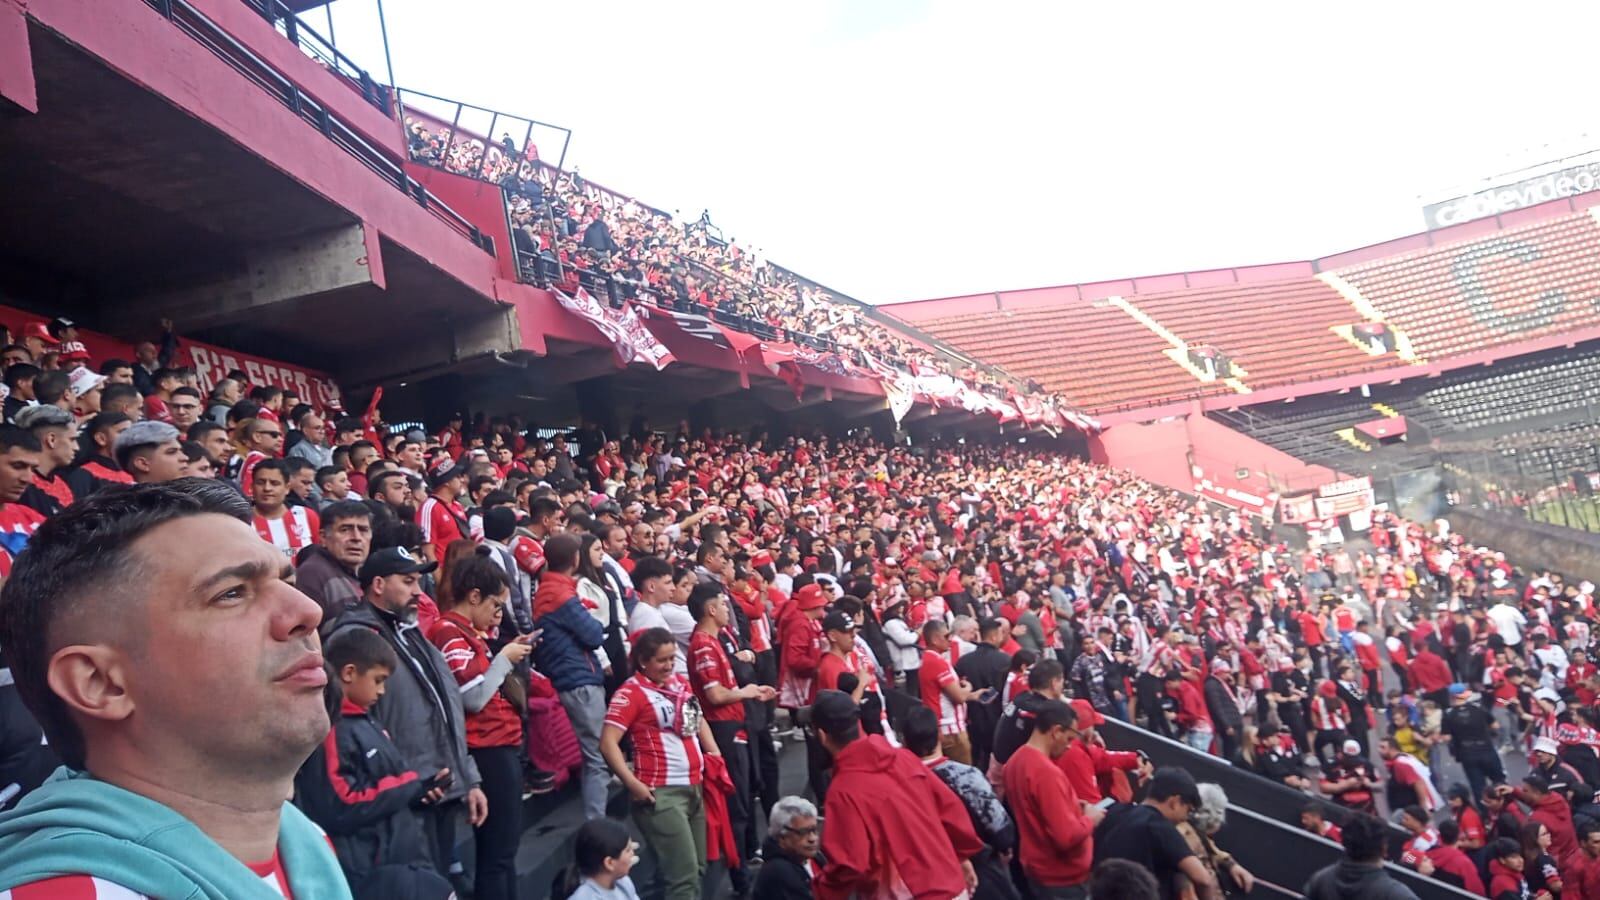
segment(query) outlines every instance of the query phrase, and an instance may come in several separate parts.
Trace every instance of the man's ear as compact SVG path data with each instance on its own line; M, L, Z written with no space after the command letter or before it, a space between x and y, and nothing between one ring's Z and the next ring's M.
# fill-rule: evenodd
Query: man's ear
M114 648L98 644L81 644L61 648L52 656L47 669L47 681L50 689L78 714L108 721L124 720L134 712L136 703L127 690L126 672L122 653Z

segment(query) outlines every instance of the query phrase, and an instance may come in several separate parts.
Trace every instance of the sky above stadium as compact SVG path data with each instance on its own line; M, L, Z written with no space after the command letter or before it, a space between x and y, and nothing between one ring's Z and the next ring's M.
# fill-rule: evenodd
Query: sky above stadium
M606 186L691 220L706 209L725 235L793 270L870 303L1311 258L1422 230L1421 199L1442 199L1449 188L1600 145L1600 109L1585 100L1593 76L1581 36L1600 33L1600 4L1349 3L1331 4L1003 3L812 0L802 3L533 3L526 0L384 0L398 85L572 128L567 166ZM332 21L338 46L377 74L384 71L373 0L337 0ZM536 132L542 155L554 162L560 140ZM314 9L304 19L325 31L326 12Z

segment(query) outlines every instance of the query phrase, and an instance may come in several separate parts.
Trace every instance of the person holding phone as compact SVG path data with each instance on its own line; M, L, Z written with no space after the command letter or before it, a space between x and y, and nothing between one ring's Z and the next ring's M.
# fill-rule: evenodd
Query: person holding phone
M466 719L466 740L469 753L477 765L488 802L487 815L475 830L476 864L473 895L481 900L500 900L517 897L515 857L522 830L521 814L523 781L522 750L523 729L521 716L502 690L513 667L527 658L532 649L529 635L508 642L491 658L485 637L498 629L511 594L506 572L488 556L489 548L480 546L477 553L454 562L444 574L450 585L449 596L454 602L429 629L428 639L438 647L458 685Z
M330 677L325 692L334 728L301 767L295 778L296 804L327 832L349 883L359 886L383 866L407 866L423 856L423 833L411 808L438 803L453 779L448 768L426 774L411 767L380 725L369 716L370 709L384 693L386 683L400 663L396 652L378 633L367 629L349 629L332 638L323 650Z

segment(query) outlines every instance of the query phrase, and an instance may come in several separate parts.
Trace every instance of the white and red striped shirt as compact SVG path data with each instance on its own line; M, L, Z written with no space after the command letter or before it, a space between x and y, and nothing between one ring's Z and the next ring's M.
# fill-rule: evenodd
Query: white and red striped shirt
M272 544L292 560L301 549L315 542L320 528L319 516L307 506L284 507L282 516L272 520L258 513L254 516L255 529L262 539Z
M1329 699L1319 694L1313 698L1310 709L1312 725L1315 730L1322 731L1342 730L1346 727L1345 710L1343 703L1337 699Z
M702 762L698 735L683 737L678 731L684 705L693 693L686 677L674 674L665 685L655 684L640 673L630 678L614 694L605 717L606 724L622 729L633 739L635 754L634 768L636 777L650 787L699 785L702 777Z
M113 882L88 875L62 875L0 891L0 900L158 900ZM294 900L279 854L275 852L270 862L248 865L267 888L286 900Z

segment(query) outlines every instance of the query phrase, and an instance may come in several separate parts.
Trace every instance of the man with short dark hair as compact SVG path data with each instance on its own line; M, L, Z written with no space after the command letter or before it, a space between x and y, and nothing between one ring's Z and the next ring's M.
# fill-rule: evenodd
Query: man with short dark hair
M1390 827L1375 817L1359 814L1352 817L1342 828L1341 838L1344 848L1344 859L1318 871L1308 880L1303 890L1307 900L1417 900L1416 894L1387 873L1383 868Z
M1085 887L1096 846L1093 831L1104 816L1104 811L1079 800L1057 761L1073 742L1076 716L1072 708L1060 700L1048 699L1034 707L1032 735L1004 762L1003 786L1017 824L1020 862L1033 896L1042 900L1079 900L1088 896Z
M369 555L372 533L371 511L360 501L341 500L326 507L321 514L318 543L303 548L295 558L297 586L323 608L325 625L329 627L349 608L361 601L362 593L356 574Z
M40 513L19 501L32 484L40 453L40 445L31 433L14 425L0 424L0 535L6 535L0 542L0 581L9 576L14 558L29 542L30 537L45 520Z
M281 459L266 459L257 464L252 482L255 512L254 523L257 531L263 539L277 547L288 558L293 560L303 548L311 545L320 531L319 516L305 506L287 506L289 468Z
M978 886L971 858L984 849L959 798L911 754L890 746L881 735L861 735L858 706L840 691L820 691L812 707L812 721L822 748L833 757L833 772L824 809L823 851L828 863L817 883L817 893L827 896L959 897Z
M172 391L172 395L166 405L173 425L187 438L190 430L201 420L203 397L197 388L181 386Z
M1095 831L1094 848L1096 861L1111 858L1128 859L1155 873L1163 900L1176 897L1175 877L1181 874L1189 880L1200 900L1218 900L1222 896L1214 876L1191 850L1175 826L1186 821L1200 804L1198 787L1188 771L1174 767L1161 767L1151 776L1143 803L1135 805L1119 805L1112 808Z
M931 771L953 791L966 809L976 833L986 846L972 861L980 883L973 896L981 898L1015 898L1017 894L1011 884L1004 860L1017 846L1017 828L989 783L977 768L948 759L941 753L938 717L925 707L917 706L907 710L902 727L906 748L918 756Z
M322 692L327 679L316 635L319 608L290 584L287 563L259 542L249 526L249 506L231 488L206 481L189 479L98 494L42 526L0 594L0 638L22 697L69 769L26 797L0 826L0 888L42 897L103 895L120 890L130 896L223 898L259 896L264 875L298 897L349 898L349 889L324 834L288 803L296 770L330 729Z
M468 467L457 463L445 455L441 455L429 473L430 495L417 510L417 523L423 532L422 555L431 561L442 561L450 542L467 538L469 531L466 514L458 501L466 486Z
M136 484L153 483L175 480L183 475L188 460L182 449L178 430L172 425L161 421L147 420L133 423L118 436L113 446L113 454L119 469L131 476Z
M116 385L106 384L101 390L99 403L101 411L122 413L132 421L138 421L144 418L143 398L139 391L131 385Z
M131 420L121 413L105 412L97 414L84 423L79 442L81 448L77 463L66 473L65 479L76 500L82 501L110 484L133 484L133 478L118 467L111 455L115 439L131 425Z

